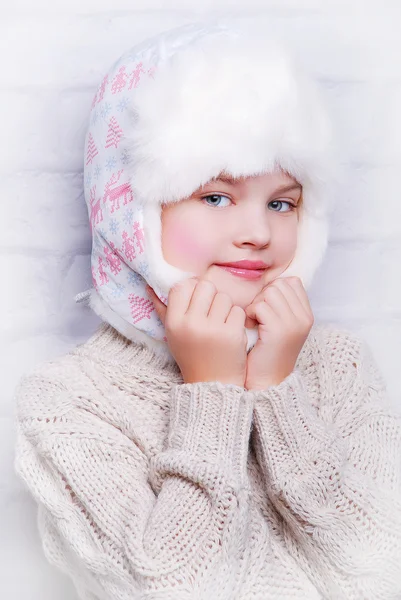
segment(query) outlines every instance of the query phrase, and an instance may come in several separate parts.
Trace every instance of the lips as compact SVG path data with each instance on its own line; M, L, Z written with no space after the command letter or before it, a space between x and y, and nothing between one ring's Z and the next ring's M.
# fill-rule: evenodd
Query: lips
M231 273L231 274L245 279L252 280L259 279L265 272L269 265L261 261L252 261L245 260L241 261L228 263L223 263L215 264L224 270Z
M241 261L231 262L217 263L216 262L217 266L221 266L235 268L243 270L260 270L260 269L264 270L270 266L262 261L257 261L243 260Z

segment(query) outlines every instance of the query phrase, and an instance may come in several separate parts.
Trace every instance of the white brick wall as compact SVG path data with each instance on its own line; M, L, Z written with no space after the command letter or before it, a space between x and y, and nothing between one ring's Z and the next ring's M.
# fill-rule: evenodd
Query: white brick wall
M70 583L44 561L36 529L34 505L13 472L13 390L20 376L38 363L65 352L90 336L100 321L90 311L74 304L73 296L90 284L89 257L91 243L82 189L83 147L85 128L93 93L105 72L124 50L149 36L207 15L231 14L234 19L256 17L261 26L281 32L323 84L343 143L344 180L337 191L338 205L332 219L330 245L324 262L309 293L316 319L341 324L359 333L369 342L387 380L391 397L401 408L401 188L399 184L401 160L401 45L397 29L401 23L401 3L397 0L258 0L249 0L243 5L233 0L172 0L72 0L56 4L47 0L16 0L1 8L0 35L1 72L0 83L1 130L0 195L3 209L0 244L0 271L2 278L0 341L2 372L2 393L0 407L0 591L5 598L16 600L74 600L76 596Z

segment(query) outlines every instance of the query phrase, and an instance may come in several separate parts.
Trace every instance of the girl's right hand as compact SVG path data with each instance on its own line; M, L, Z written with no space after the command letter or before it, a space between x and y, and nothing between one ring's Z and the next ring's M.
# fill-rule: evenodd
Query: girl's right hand
M190 278L174 286L170 291L167 306L162 303L151 288L147 285L147 291L164 326L168 345L181 371L185 383L213 381L241 386L245 385L247 356L247 340L245 328L246 313L241 307L234 305L228 294L217 291L213 283L204 279Z

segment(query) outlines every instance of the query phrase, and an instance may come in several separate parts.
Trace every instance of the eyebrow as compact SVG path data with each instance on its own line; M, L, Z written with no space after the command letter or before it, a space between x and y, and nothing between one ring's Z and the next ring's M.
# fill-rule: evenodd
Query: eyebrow
M232 185L236 185L242 179L240 178L235 179L229 176L222 175L211 179L206 185L212 184L217 181L221 181L228 184ZM279 186L275 191L275 193L280 192L286 192L298 189L302 190L302 185L298 183L290 183L290 184Z

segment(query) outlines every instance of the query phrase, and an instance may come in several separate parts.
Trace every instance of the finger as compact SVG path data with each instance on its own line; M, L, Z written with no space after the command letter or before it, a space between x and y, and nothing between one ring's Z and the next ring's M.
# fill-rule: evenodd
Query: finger
M226 320L226 324L233 327L245 327L245 319L246 317L245 312L242 308L237 305L232 305L230 311Z
M309 317L312 311L305 309L304 302L301 301L300 296L300 291L296 291L294 283L292 285L289 280L291 278L287 277L276 281L276 285L278 289L282 292L286 299L293 313L297 318L302 320Z
M154 305L157 314L164 326L165 320L165 316L167 311L167 307L162 303L154 291L151 287L147 285L146 288L149 296Z
M256 320L252 319L245 313L245 315L246 317L244 326L249 329L251 329L255 328L258 324L258 323Z
M270 306L273 311L280 320L286 320L286 321L294 319L294 315L282 291L279 287L275 287L271 286L265 290L263 299L256 303L252 303L250 306L264 303ZM251 316L249 311L247 306L246 312L248 316Z
M270 286L273 282L269 282L261 291L256 294L251 303L247 306L245 310L246 318L245 323L245 327L251 329L255 328L258 324L257 320L252 319L248 314L248 307L254 304L256 304L260 302L264 302L264 293L268 286Z
M307 314L311 314L312 310L307 292L306 291L301 280L297 277L290 277L285 279L287 279L288 283L295 292L299 299Z
M172 287L169 293L169 318L173 319L177 316L179 320L188 310L193 292L196 287L199 278L191 277L178 283Z
M208 314L208 318L213 321L220 322L226 322L231 310L233 303L231 297L225 293L217 292L214 297Z
M217 291L215 285L210 281L201 278L198 282L193 292L187 312L187 316L193 315L207 317L212 303Z
M279 318L273 309L265 302L257 302L259 303L249 305L245 313L252 319L257 320L258 324L262 324L267 325L272 322L276 322Z

